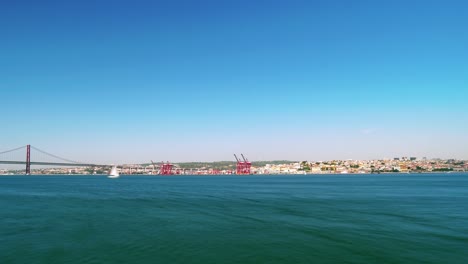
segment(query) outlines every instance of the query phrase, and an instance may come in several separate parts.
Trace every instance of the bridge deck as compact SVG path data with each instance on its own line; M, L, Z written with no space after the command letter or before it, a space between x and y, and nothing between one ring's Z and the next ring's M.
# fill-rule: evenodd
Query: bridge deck
M31 165L41 165L60 166L68 166L75 167L73 166L80 167L107 167L112 165L107 165L91 164L87 164L67 163L62 163L44 162L30 162ZM26 163L26 161L0 161L0 164L21 164L25 165Z

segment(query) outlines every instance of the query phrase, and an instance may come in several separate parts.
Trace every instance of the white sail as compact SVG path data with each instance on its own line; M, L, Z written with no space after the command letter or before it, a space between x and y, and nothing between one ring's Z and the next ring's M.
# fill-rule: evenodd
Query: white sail
M109 176L108 174L108 178L118 178L120 176L117 170L117 167L115 166L113 166L111 170Z

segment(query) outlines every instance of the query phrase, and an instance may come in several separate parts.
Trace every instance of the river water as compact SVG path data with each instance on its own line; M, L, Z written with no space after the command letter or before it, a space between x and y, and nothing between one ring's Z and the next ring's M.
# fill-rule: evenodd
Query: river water
M240 263L468 263L468 174L452 174L362 175L247 176L123 176L118 179L109 179L104 176L0 176L0 263Z

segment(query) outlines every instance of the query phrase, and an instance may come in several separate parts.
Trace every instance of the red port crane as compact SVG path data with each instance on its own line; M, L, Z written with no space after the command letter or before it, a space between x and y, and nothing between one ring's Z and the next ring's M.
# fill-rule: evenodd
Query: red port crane
M162 162L160 172L161 175L171 175L173 174L172 170L173 164L170 164L168 160L167 163Z
M251 172L251 162L250 162L245 158L243 154L241 154L242 157L244 161L244 167L243 174L250 174Z
M252 173L251 172L251 162L250 162L245 158L243 154L241 154L242 157L244 161L239 160L235 154L234 155L235 157L237 162L236 167L236 174L243 175Z

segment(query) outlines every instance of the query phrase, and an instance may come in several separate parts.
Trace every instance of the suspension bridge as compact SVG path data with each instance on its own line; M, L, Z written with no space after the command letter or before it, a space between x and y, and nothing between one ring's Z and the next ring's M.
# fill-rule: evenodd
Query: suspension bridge
M25 170L26 174L30 174L32 165L64 166L81 167L109 167L113 165L104 165L100 164L86 163L75 161L68 159L52 154L30 145L27 145L5 151L0 151L0 164L25 165ZM37 157L33 162L32 157ZM34 155L31 153L34 152Z
M35 166L70 167L97 167L104 168L117 167L129 174L131 174L137 164L127 164L117 166L108 164L100 164L81 162L72 160L55 155L30 145L27 145L4 151L0 151L0 164L19 165L25 165L25 172L27 175L31 174L31 166ZM138 172L139 170L138 166L144 167L143 171L147 173L147 167L149 166L153 167L149 174L173 175L171 174L186 174L185 169L181 169L178 165L164 162L157 166L152 160L150 165L139 164L135 170ZM235 174L251 174L251 163L241 154L243 160L238 159L237 155L234 155L237 161L236 170ZM217 170L212 170L211 174L218 174L221 172Z

